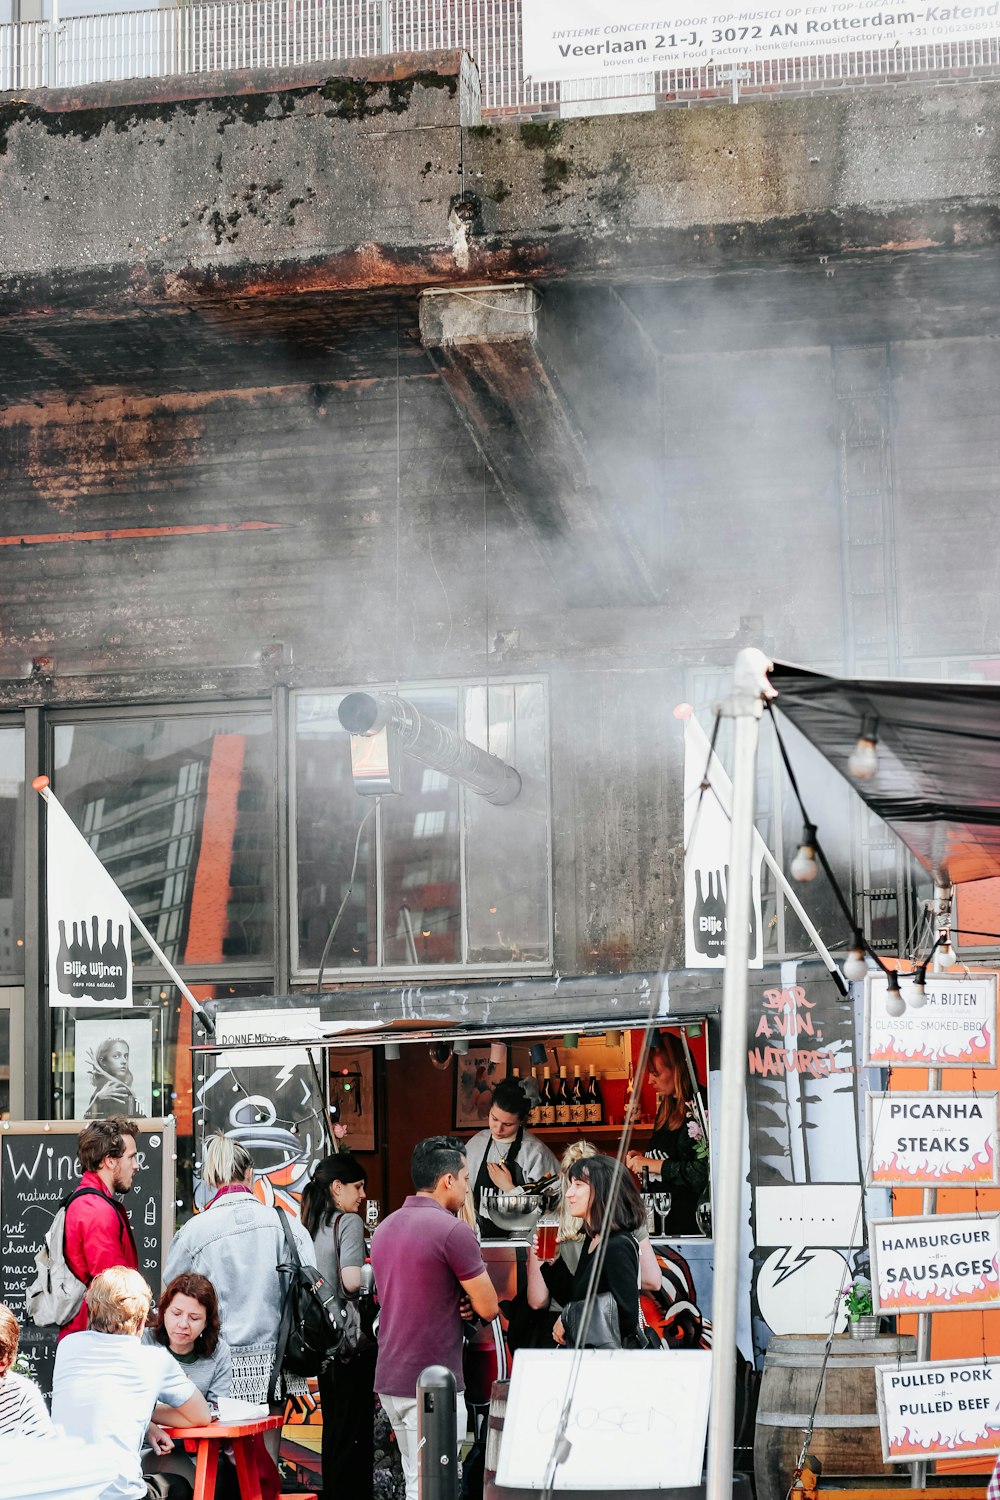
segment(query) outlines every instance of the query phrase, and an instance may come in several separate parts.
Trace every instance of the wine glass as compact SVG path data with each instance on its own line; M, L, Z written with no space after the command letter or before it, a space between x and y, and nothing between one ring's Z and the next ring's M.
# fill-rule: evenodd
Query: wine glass
M658 1190L651 1195L654 1210L660 1220L659 1234L661 1238L665 1232L665 1223L670 1213L672 1205L672 1193L668 1190Z

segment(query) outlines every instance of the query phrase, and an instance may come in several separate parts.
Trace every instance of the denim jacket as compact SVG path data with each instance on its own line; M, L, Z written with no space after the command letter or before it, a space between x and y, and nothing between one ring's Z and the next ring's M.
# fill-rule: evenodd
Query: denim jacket
M288 1253L277 1210L264 1206L253 1194L240 1192L223 1196L181 1228L172 1241L163 1275L164 1285L183 1272L194 1272L209 1278L218 1294L222 1334L233 1353L233 1396L252 1401L264 1401L279 1329L285 1280L275 1269ZM302 1264L315 1265L315 1246L298 1219L288 1216Z

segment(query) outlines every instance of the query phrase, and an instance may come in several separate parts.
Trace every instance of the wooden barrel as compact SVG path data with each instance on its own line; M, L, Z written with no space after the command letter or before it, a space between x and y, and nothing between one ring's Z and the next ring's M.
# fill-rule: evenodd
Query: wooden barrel
M807 1450L822 1461L824 1483L830 1476L899 1474L899 1466L883 1464L874 1371L876 1365L915 1360L915 1338L880 1334L866 1339L836 1336L824 1371L825 1335L782 1335L772 1337L767 1350L759 1392L755 1429L754 1462L757 1500L785 1500L794 1472L814 1401L816 1413Z

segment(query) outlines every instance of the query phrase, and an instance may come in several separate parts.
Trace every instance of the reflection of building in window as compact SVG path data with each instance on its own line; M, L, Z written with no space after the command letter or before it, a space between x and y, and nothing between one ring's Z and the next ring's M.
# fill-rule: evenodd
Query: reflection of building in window
M297 971L315 972L339 905L347 903L326 960L326 972L359 967L403 968L425 965L512 967L550 963L549 816L546 704L542 683L490 683L488 707L484 684L396 689L425 714L518 767L526 787L511 806L495 807L445 774L402 755L400 792L380 797L377 814L360 827L370 800L357 794L351 777L349 739L336 717L341 693L296 696L295 822L298 931Z

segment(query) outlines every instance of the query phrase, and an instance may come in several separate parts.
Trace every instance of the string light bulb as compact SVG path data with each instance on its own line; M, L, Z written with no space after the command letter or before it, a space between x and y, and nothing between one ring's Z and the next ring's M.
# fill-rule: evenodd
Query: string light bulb
M816 826L806 822L803 828L802 840L790 867L790 872L794 880L801 882L813 881L818 873L818 867L815 856L815 848Z
M927 1004L926 981L927 964L922 964L916 970L908 998L908 1004L913 1009L921 1009Z
M855 745L848 759L848 771L854 779L862 781L870 780L876 775L878 768L876 725L877 721L874 716L864 715L861 730Z
M933 954L933 967L936 972L940 972L957 965L958 960L951 942L949 929L943 929L935 946Z
M906 1009L906 1004L901 994L898 975L895 971L890 971L888 976L885 1006L887 1014L892 1017L897 1018L903 1015Z
M843 965L843 974L848 981L855 982L863 981L867 977L868 968L866 960L864 941L860 931L856 929L853 942L847 958Z

